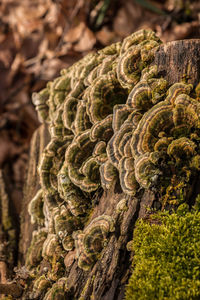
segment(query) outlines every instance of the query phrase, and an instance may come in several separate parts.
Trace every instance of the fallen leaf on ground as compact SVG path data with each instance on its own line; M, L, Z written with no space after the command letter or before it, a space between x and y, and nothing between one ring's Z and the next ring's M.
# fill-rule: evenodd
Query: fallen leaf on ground
M74 47L74 50L79 52L83 52L88 51L92 49L96 42L96 38L93 32L85 25L85 29L84 27L81 37L78 42Z

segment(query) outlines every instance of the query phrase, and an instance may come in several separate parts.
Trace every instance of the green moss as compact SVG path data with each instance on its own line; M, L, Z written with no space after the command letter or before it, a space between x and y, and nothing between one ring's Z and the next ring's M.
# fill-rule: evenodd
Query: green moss
M200 299L200 212L196 210L189 212L185 203L179 207L177 213L159 213L148 222L143 220L138 221L134 234L132 249L134 251L133 268L133 272L126 289L126 300L164 299L168 299L172 300L177 299L183 300L188 299Z

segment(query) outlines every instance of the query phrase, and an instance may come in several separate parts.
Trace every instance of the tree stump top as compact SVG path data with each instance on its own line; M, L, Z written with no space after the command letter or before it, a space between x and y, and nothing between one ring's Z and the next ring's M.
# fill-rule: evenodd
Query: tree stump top
M152 64L156 64L158 67L158 74L166 79L170 85L176 82L180 82L184 78L190 83L196 86L200 80L200 39L193 39L189 40L182 40L170 42L162 45L158 47L155 51L155 58Z

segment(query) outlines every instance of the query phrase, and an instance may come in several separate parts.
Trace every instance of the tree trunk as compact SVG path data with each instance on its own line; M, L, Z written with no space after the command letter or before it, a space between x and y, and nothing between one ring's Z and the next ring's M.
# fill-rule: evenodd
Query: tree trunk
M144 189L140 189L134 197L128 196L124 194L119 186L118 182L110 189L104 191L97 203L91 216L91 220L100 214L111 215L119 202L123 204L119 211L115 227L115 231L112 235L107 245L103 250L101 255L101 259L96 262L93 268L89 271L84 271L79 268L75 256L75 251L69 251L66 255L64 260L66 268L67 285L69 293L66 299L75 299L116 300L120 300L124 299L124 290L131 272L131 260L130 253L127 249L127 243L131 240L135 222L139 218L145 218L147 207L155 207L158 199L152 190ZM166 79L170 85L183 79L195 85L200 81L200 40L185 40L172 42L159 46L155 51L155 57L153 63L158 66L158 74ZM27 205L35 194L39 187L39 183L37 173L37 166L40 155L49 138L47 129L43 124L33 136L30 153L30 159L27 178L27 182L24 191L24 199L21 226L20 249L20 265L24 264L25 258L31 239L31 234L34 228L30 222L30 218L27 212ZM195 191L197 183L195 183L193 189Z

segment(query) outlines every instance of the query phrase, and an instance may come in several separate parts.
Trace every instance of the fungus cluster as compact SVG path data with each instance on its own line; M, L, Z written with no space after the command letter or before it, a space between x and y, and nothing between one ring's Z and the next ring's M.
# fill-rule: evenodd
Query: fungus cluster
M89 216L93 208L91 202L92 194L100 188L108 189L118 180L124 193L128 195L135 195L139 188L153 188L158 187L161 194L175 197L179 187L186 186L200 167L200 152L199 148L200 132L200 105L196 98L195 92L190 84L182 83L177 83L169 87L165 79L159 77L157 73L157 67L151 64L154 56L154 49L159 46L161 42L154 32L147 30L141 30L128 37L121 43L113 44L95 53L91 53L67 69L61 71L61 76L48 83L46 88L40 92L33 94L33 101L41 121L48 123L51 140L44 150L38 167L41 189L30 203L29 210L33 222L37 223L45 233L46 237L42 234L32 238L41 248L35 253L34 245L30 246L27 265L31 269L38 260L49 261L47 274L41 274L41 282L35 281L36 286L48 287L48 296L54 288L53 280L63 277L61 258L65 256L68 251L76 249L78 265L82 270L89 270L99 257L109 237L114 230L115 219L107 215L103 215L91 220ZM44 278L51 278L51 289ZM56 286L60 293L62 283ZM87 221L88 225L82 230Z

